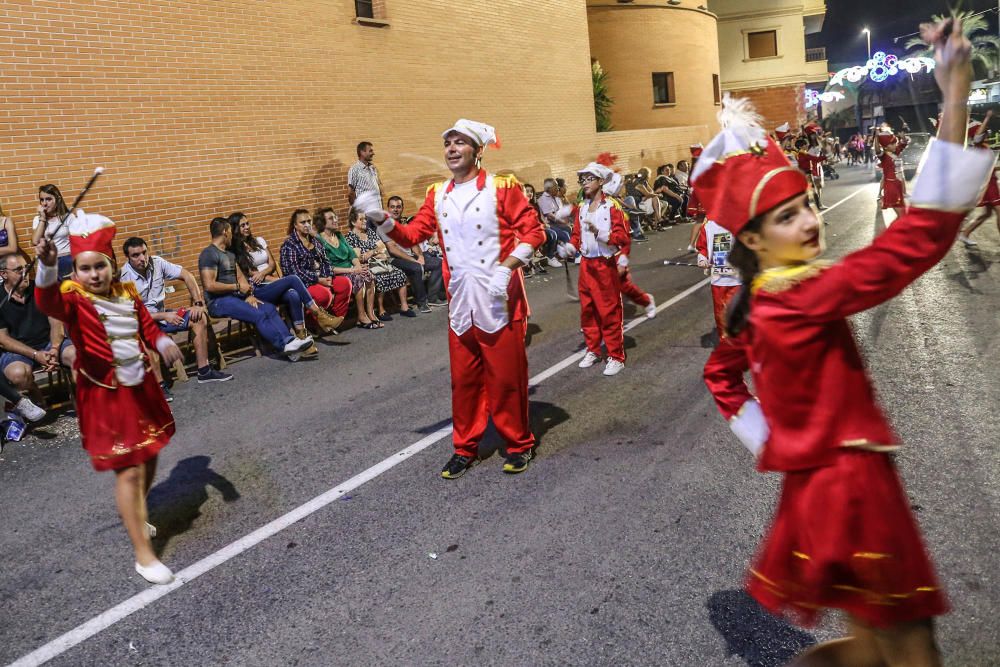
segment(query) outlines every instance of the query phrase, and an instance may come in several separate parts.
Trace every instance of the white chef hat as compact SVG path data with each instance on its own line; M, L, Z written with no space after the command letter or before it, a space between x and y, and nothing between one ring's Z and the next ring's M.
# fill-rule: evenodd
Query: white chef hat
M611 176L615 173L609 168L596 162L591 162L585 167L577 171L577 175L586 173L596 176L606 183Z
M497 135L494 127L481 122L465 119L459 119L454 125L442 133L442 139L452 132L457 132L466 136L473 140L479 146L486 146L493 145L497 148L500 148L500 141Z

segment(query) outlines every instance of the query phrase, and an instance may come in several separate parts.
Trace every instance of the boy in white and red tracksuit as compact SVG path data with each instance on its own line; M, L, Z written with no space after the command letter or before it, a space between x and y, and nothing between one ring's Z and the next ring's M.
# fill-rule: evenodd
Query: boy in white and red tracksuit
M624 367L626 357L624 346L622 293L618 262L619 250L630 245L629 228L622 206L616 200L605 195L603 188L613 175L610 169L593 161L578 173L584 198L575 211L573 231L569 248L564 251L574 253L578 250L582 256L578 284L581 308L581 323L588 352L578 366L585 368L592 366L601 358L601 343L606 347L608 358L604 372L606 376L617 375Z
M420 209L407 225L396 225L376 202L354 202L372 222L381 222L379 229L404 248L417 245L436 234L443 254L443 277L449 301L449 354L451 363L454 454L442 471L442 477L455 480L477 461L477 446L491 418L506 447L504 473L513 474L526 470L536 444L528 420L528 373L525 339L529 310L521 268L545 240L544 228L515 177L492 175L479 166L484 147L499 144L493 127L463 118L443 133L446 162L454 177L431 186Z
M700 231L696 244L698 255L697 264L710 271L714 317L720 339L726 336L725 328L726 312L729 303L738 292L742 284L735 271L727 262L729 252L732 246L732 234L714 221L707 221Z

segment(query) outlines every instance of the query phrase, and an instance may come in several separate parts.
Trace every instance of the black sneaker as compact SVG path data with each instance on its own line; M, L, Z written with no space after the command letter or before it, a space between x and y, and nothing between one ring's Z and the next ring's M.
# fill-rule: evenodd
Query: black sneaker
M456 479L464 474L466 470L473 466L477 460L474 457L470 457L454 454L442 470L441 476L446 479Z
M198 383L223 382L228 381L233 379L233 375L214 369L210 369L208 372L203 374L199 372L197 378Z
M428 313L432 312L430 306L426 303L422 303L424 304L419 304L418 308L419 312L424 313Z
M416 312L412 309L406 309L408 310L403 310L399 312L400 316L411 318L417 317Z
M533 457L533 452L529 450L524 452L507 456L503 468L503 472L507 474L515 474L523 472L527 469L530 461Z
M448 303L446 299L438 298L428 300L428 305L432 307L447 307Z
M172 392L168 386L165 383L161 383L161 388L163 392L164 398L167 403L171 403L174 399Z

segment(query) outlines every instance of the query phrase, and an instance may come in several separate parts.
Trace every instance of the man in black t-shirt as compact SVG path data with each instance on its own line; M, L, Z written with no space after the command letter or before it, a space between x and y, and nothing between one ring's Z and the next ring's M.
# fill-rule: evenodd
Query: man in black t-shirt
M41 402L41 394L34 380L34 371L39 369L54 370L60 365L71 368L75 357L75 348L65 335L61 322L48 317L39 310L34 301L34 288L26 260L19 254L13 254L0 259L0 276L4 280L0 295L0 347L4 348L0 360L0 369L11 383L21 391L27 391L35 402Z

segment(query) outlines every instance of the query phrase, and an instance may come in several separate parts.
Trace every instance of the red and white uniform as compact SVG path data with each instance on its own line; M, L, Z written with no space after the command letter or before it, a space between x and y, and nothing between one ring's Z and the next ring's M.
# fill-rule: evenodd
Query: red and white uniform
M882 185L883 193L881 207L883 209L899 208L904 207L904 186L900 172L900 157L886 149L878 157L882 173Z
M627 244L620 247L617 259L617 264L619 268L620 286L622 295L641 307L646 308L652 303L650 295L635 284L629 266L629 259L632 238L629 234ZM621 209L625 219L626 227L630 229L628 215L624 210L622 203L615 195L621 188L622 177L620 173L615 173L604 187L603 191L607 197L614 199Z
M133 283L114 282L109 295L95 295L73 280L57 283L57 268L39 264L36 282L36 298L39 308L48 316L62 321L77 351L74 367L77 373L75 396L83 446L87 451L96 470L118 469L140 464L154 457L169 441L175 430L174 419L148 363L147 349L161 350L172 343L152 319ZM70 228L74 255L80 253L74 228ZM114 229L112 225L106 252L114 256L109 246ZM93 220L101 216L85 216Z
M443 256L443 277L449 300L449 347L451 366L455 453L474 457L490 416L505 442L508 455L528 451L536 444L528 423L528 369L524 343L529 312L522 271L514 270L505 297L492 297L486 288L500 263L512 255L526 263L545 239L543 225L513 176L495 176L481 169L476 179L457 185L451 180L431 186L419 211L407 225L382 224L381 229L400 245L407 247L418 245L436 233Z
M820 178L821 163L825 161L827 157L814 155L804 150L798 150L796 154L797 165L802 172L810 175L816 178Z
M712 221L706 221L699 233L695 245L699 258L707 261L709 265L714 315L718 333L721 339L726 336L725 330L726 310L731 300L738 292L742 283L734 270L728 263L728 256L732 246L732 234L724 228Z
M629 228L621 204L599 191L597 209L590 211L591 201L585 199L575 211L573 229L570 244L582 254L578 282L581 310L581 323L587 350L601 357L601 342L606 346L608 358L624 362L626 357L624 348L622 292L618 267L618 254L620 249L630 247ZM589 229L591 224L597 229L596 234Z
M1000 207L1000 186L998 183L996 168L991 175L985 192L982 198L977 204L981 207ZM967 133L970 145L985 149L989 148L985 140L987 135L980 121L973 121L969 123Z
M995 160L991 154L934 141L914 188L912 207L869 246L834 264L815 262L765 271L754 280L748 325L738 337L725 339L709 358L703 376L721 412L744 443L759 456L759 469L784 473L782 493L772 526L750 571L748 589L759 602L776 614L791 613L801 624L814 624L823 608L840 608L872 626L885 627L944 613L948 608L891 459L884 453L899 447L898 440L876 401L847 318L892 298L944 256L954 241L966 211L977 202ZM725 130L718 146L705 148L719 162L700 177L714 197L707 213L736 235L749 220L805 188L805 184L777 183L777 157L737 154L733 145L739 134ZM757 396L750 391L743 377L749 369Z

